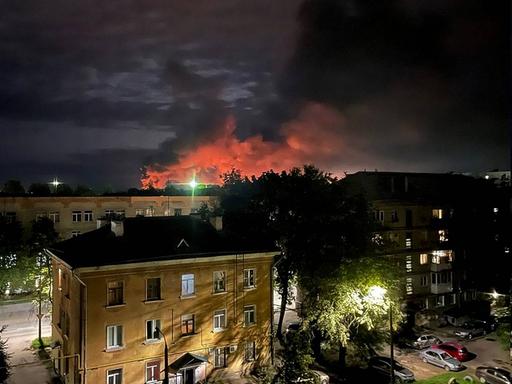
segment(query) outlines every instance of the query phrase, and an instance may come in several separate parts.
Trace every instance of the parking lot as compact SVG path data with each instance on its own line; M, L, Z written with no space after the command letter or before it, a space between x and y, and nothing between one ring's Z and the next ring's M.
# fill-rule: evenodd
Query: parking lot
M438 332L434 331L432 333L439 337L444 341L456 341L463 344L474 356L469 360L462 363L469 374L473 374L476 368L483 365L500 366L510 369L511 365L509 357L509 352L503 349L496 338L494 333L471 340L463 340L453 336L454 329L447 327L439 330ZM424 363L419 356L420 351L410 349L402 350L398 349L395 353L396 360L413 371L417 380L424 379L440 374L444 373L443 369L427 363Z

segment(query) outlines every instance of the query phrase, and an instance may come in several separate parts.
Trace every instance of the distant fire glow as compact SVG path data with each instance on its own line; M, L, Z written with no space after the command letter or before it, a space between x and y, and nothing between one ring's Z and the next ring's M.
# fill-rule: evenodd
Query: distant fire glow
M257 135L241 140L235 136L236 124L235 119L231 116L226 119L223 125L209 141L198 145L195 149L178 154L178 162L171 164L150 164L145 169L145 174L141 180L142 188L164 188L168 181L182 183L195 175L195 179L207 184L221 184L220 176L234 169L239 170L243 176L259 175L265 171L272 170L278 172L307 164L313 164L327 171L334 171L328 167L339 159L344 150L344 144L338 129L344 124L344 118L339 112L320 104L311 104L306 106L296 119L281 126L279 132L282 137L281 141L265 141L261 135Z

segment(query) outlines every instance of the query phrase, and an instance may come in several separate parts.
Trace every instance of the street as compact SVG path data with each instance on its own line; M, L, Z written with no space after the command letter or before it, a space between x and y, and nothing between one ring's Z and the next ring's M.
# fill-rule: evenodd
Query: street
M50 376L47 368L40 362L36 352L30 348L31 342L38 336L38 324L37 317L32 309L32 303L19 303L15 304L0 305L0 326L7 326L2 333L2 338L7 341L8 352L11 356L10 363L12 367L10 376L7 382L9 384L25 384L29 383L38 384L50 383ZM43 320L42 336L50 336L51 332L50 320L46 316Z

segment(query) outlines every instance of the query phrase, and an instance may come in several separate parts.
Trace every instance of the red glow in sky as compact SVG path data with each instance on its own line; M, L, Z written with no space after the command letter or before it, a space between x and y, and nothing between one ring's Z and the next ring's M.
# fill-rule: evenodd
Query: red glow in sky
M219 176L234 169L240 170L242 176L258 176L262 173L271 169L277 172L306 164L314 164L321 168L337 158L343 152L343 141L339 134L339 128L344 122L344 118L339 112L320 104L312 104L307 105L295 120L289 122L280 127L280 133L283 139L278 142L266 141L259 135L249 137L242 141L235 136L236 124L234 117L230 116L225 120L223 126L209 142L199 145L195 149L179 154L177 163L167 165L154 164L147 167L145 176L141 181L143 188L153 187L162 189L168 181L182 183L189 182L194 176L199 183L220 184L222 180Z

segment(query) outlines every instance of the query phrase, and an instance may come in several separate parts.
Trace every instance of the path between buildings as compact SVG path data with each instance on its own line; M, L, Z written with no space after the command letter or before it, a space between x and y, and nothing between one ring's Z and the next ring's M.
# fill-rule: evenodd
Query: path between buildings
M36 352L30 348L31 342L38 336L38 323L37 318L34 313L32 303L19 303L13 304L0 305L0 326L7 326L2 333L2 338L7 341L7 348L8 352L11 356L10 361L12 368L7 384L42 384L51 383L50 374L48 370L40 361ZM51 332L50 323L49 319L45 318L43 322L42 336L50 336Z

